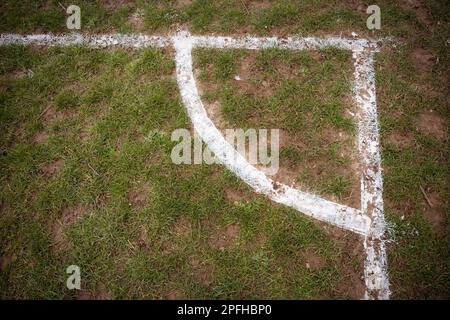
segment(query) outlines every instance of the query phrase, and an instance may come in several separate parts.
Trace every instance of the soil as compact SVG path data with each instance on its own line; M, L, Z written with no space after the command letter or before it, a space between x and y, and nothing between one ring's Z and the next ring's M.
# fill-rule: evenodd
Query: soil
M414 142L414 137L409 133L402 133L394 132L389 135L386 140L387 143L390 144L394 145L403 149L412 146Z
M325 263L322 258L313 252L308 251L304 253L303 256L306 266L307 269L315 270L323 268L325 265Z
M60 159L40 166L39 171L44 177L48 178L58 173L62 168L64 164L64 161Z
M315 222L321 224L326 233L336 242L336 250L340 250L341 252L339 264L342 269L342 273L344 277L340 283L335 289L336 293L340 296L346 296L353 299L361 299L364 295L366 288L363 275L365 254L362 237L354 233L326 224Z
M142 208L145 207L148 202L150 188L148 184L144 184L135 190L130 191L128 195L128 200L130 204L134 207L138 208Z
M234 243L239 233L240 229L239 225L235 224L231 224L226 227L219 230L215 233L211 239L211 242L212 246L222 251L223 251L232 246Z
M415 66L418 71L422 74L426 74L431 72L433 67L436 63L436 59L432 53L428 50L421 48L417 48L412 51L411 56Z
M417 126L419 130L425 134L430 135L440 140L445 140L447 136L447 131L446 133L447 126L445 118L440 116L436 111L431 110L427 110L419 115L417 122Z

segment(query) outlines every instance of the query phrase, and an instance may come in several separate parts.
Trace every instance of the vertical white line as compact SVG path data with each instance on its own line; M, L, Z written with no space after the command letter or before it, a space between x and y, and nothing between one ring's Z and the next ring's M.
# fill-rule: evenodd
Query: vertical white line
M378 119L377 115L374 58L375 51L369 48L353 51L353 57L355 61L355 99L358 105L358 146L363 166L361 178L361 211L371 218L371 224L364 241L366 256L364 267L365 284L367 289L365 295L365 299L389 299L390 295L386 253L384 236L386 231L386 225L383 210L382 187L383 189L381 162Z

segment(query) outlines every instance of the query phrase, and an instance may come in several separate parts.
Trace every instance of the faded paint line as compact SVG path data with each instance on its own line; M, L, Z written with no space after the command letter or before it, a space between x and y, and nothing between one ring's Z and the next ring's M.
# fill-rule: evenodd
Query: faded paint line
M374 58L374 52L368 51L353 52L355 68L354 74L355 80L355 99L358 106L358 145L364 170L361 175L361 210L370 216L372 223L365 238L364 244L366 252L365 267L366 298L388 299L390 295L386 253L384 236L386 231L386 224L383 211L383 205L382 192L383 188L381 162L378 119L377 115Z

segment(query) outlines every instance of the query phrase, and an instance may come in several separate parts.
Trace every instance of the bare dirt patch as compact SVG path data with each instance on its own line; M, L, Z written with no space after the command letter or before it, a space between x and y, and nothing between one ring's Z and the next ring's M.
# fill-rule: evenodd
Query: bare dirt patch
M100 0L101 5L107 9L116 9L122 6L123 6L135 3L134 2L133 0Z
M233 203L237 203L245 201L249 200L248 199L244 194L237 190L233 188L229 188L225 189L225 195L228 200Z
M69 250L71 246L70 242L65 233L65 228L73 224L87 214L87 210L84 206L80 205L64 207L62 210L60 218L52 222L50 226L50 232L52 239L52 246L56 252L61 252Z
M167 299L170 300L175 300L182 299L183 297L183 296L180 291L174 289L174 290L169 291L169 293L167 295Z
M173 225L171 229L171 230L175 235L180 236L185 236L189 235L192 230L192 224L190 220L186 217L182 215L183 216L179 216Z
M12 263L13 259L11 255L7 255L3 254L5 255L0 256L0 269L1 271L5 271L11 263Z
M215 123L218 128L223 130L226 126L226 122L223 116L223 114L221 110L221 107L218 101L216 101L211 103L205 102L204 105L206 110L209 118Z
M38 131L33 137L33 141L36 143L40 144L48 140L51 136L48 132L44 131Z
M210 244L211 242L212 246L222 251L223 251L232 246L234 243L239 233L240 229L239 225L235 224L231 224L219 230L215 233L211 239Z
M43 176L47 178L52 176L56 174L60 171L64 164L64 162L62 159L58 159L58 160L42 165L39 167L39 171Z
M436 59L433 54L429 51L425 49L421 48L417 48L412 51L411 56L414 64L417 70L421 73L429 73L431 72L434 65L435 65Z
M62 212L61 221L64 225L70 225L74 223L84 216L87 212L86 208L85 207L81 205L76 205L78 206L67 207L63 208Z
M137 239L137 243L138 247L143 248L149 248L150 245L148 240L148 236L147 229L146 230L145 226L141 226Z
M414 139L412 135L408 133L402 133L394 132L389 135L386 140L388 144L391 144L397 146L401 148L405 148L409 147L414 144Z
M145 24L144 18L144 14L142 12L138 11L135 11L128 19L128 24L130 24L135 30L140 31L144 28Z
M205 263L200 262L198 259L192 258L189 261L194 271L194 277L201 283L205 285L208 285L212 283L213 279L213 268L211 264Z
M247 6L249 9L250 10L254 10L256 11L268 8L272 5L271 4L269 0L257 0L255 1L245 1L245 3L248 3Z
M308 251L303 254L303 258L307 269L316 270L323 268L325 265L325 263L321 257L315 253L311 251Z
M191 5L193 1L194 0L176 0L176 7L181 8L185 6Z
M335 289L336 294L354 299L361 299L364 295L366 288L363 278L364 262L365 253L363 244L362 237L354 233L337 228L330 225L326 225L319 222L314 223L319 223L329 236L332 237L336 244L336 250L340 251L340 257L339 262L342 272L343 278L339 285Z
M423 210L424 217L426 218L433 227L437 232L443 231L444 225L444 217L445 211L439 210L445 206L444 202L439 194L439 193L428 190L424 190L430 203L427 202Z
M427 27L427 28L432 29L432 24L430 20L430 15L428 11L424 5L423 5L421 0L402 0L398 2L402 8L411 10L415 12L419 21Z
M150 188L147 182L135 190L131 191L128 196L128 200L130 204L137 208L141 208L145 207L148 202Z
M432 110L427 110L419 115L417 123L417 128L422 132L428 135L434 136L436 138L440 140L445 140L447 135L446 129L447 127L445 119L436 112Z
M52 238L52 246L54 250L54 251L59 252L67 251L70 247L70 243L67 238L64 232L64 227L61 222L60 220L53 222L50 228L50 230Z
M48 107L44 109L41 114L41 118L45 124L49 124L58 118L59 115L57 111L52 107Z
M76 299L79 300L111 300L112 298L112 293L105 289L100 289L94 292L93 292L86 290L81 290L77 292Z
M362 13L366 14L367 7L363 2L362 0L349 0L348 2L350 7L355 10Z
M266 234L262 233L258 233L253 239L247 242L245 248L249 250L255 250L262 247L266 244L267 240L267 238Z

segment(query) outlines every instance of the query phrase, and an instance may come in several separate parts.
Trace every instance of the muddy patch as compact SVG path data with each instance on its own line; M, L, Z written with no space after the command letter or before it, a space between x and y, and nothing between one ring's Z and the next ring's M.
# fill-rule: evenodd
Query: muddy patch
M65 231L68 226L72 225L78 221L87 214L87 210L84 206L80 205L74 206L68 206L63 208L61 212L61 217L55 221L50 225L50 233L52 237L52 246L56 252L61 252L69 250L71 248L71 244L69 240L66 235Z
M430 20L430 15L428 11L424 5L423 5L421 0L401 0L400 2L399 0L399 5L404 9L411 10L415 12L419 21L428 28L432 30L432 24Z
M175 7L181 8L192 4L193 0L176 0L175 5L177 6Z
M70 243L66 236L64 232L64 227L61 222L60 220L54 222L51 226L52 243L53 250L56 252L61 252L66 251L70 249Z
M140 10L136 10L128 19L128 24L134 28L135 30L139 31L143 30L143 29L145 25L144 16L144 12Z
M2 272L6 271L11 264L13 260L12 256L4 254L5 255L0 256L0 269Z
M57 111L52 107L47 107L41 112L40 116L44 124L49 124L58 119L59 115Z
M247 242L245 246L246 249L249 250L256 250L262 247L264 247L267 241L267 236L263 233L258 233L254 238L248 241Z
M246 3L249 2L247 5L248 9L251 11L257 11L269 8L270 6L271 8L271 4L269 0L257 0L255 1L245 1Z
M148 234L147 229L143 226L141 226L140 230L137 237L137 245L139 248L143 248L148 249L150 246L148 238Z

